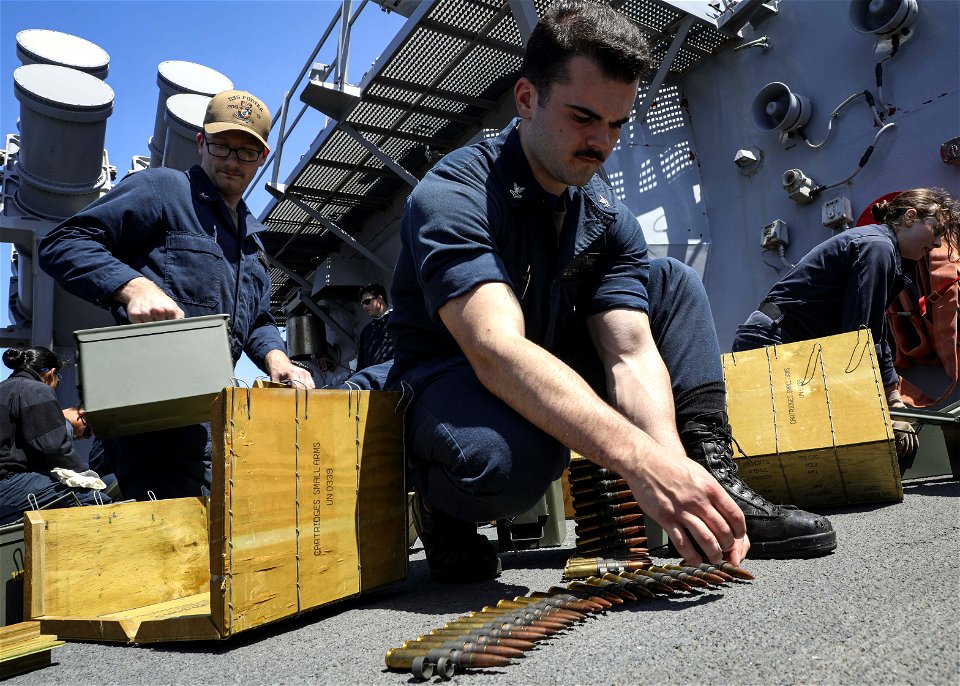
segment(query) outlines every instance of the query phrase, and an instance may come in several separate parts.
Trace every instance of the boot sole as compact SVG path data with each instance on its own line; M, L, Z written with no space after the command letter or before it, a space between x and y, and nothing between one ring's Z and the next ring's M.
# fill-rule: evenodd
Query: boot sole
M768 542L751 542L751 546L747 557L754 559L784 559L807 558L821 556L829 553L837 547L835 531L827 531L820 533L778 541Z

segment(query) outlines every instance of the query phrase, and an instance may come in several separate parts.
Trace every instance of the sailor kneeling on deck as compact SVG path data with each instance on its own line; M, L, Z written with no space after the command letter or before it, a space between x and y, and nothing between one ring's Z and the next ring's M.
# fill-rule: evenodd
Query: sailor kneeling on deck
M64 361L52 350L39 346L31 348L11 348L3 352L3 363L14 373L0 384L0 526L22 519L24 511L54 505L61 507L112 502L109 497L102 495L98 498L91 489L69 486L70 474L64 479L57 478L52 470L70 470L74 482L97 483L77 477L89 467L76 452L67 431L64 417L54 392L59 384Z
M634 105L640 76L651 64L644 36L629 19L600 4L562 4L550 8L529 39L514 97L520 116L497 136L446 155L412 191L402 219L401 249L391 291L394 308L389 325L397 351L385 387L413 392L404 422L420 534L432 574L439 580L483 580L499 574L498 556L473 523L515 516L529 509L566 467L571 449L622 475L642 509L662 526L685 559L739 562L744 556L795 557L823 554L835 548L835 532L824 517L767 502L739 480L732 455L718 340L704 287L694 271L674 259L651 259L638 221L596 173L613 149Z

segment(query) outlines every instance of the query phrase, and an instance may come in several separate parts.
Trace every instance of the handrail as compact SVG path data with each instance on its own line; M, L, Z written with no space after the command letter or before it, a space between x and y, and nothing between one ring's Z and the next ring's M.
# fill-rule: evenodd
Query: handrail
M290 98L312 66L317 56L340 19L342 14L342 4L337 9L313 51L290 88L286 92L281 105L277 110L277 114L282 116L275 116L271 124L271 134L279 119L286 121L286 112L289 107ZM289 136L296 127L308 107L304 104L288 131L284 131L282 125L278 137L277 145L243 195L245 201L256 188L262 176L271 165L271 160L277 158L273 166L277 169L275 173L279 173L279 160L284 144ZM370 0L361 0L357 9L349 18L347 24L351 29L356 20ZM342 58L349 59L349 54Z

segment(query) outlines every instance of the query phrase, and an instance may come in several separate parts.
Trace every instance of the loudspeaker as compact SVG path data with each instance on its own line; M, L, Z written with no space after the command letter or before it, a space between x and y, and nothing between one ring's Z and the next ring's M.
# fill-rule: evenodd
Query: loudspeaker
M752 122L757 129L767 132L779 129L785 132L793 132L805 126L809 121L812 111L810 100L804 96L793 92L784 84L780 82L772 82L763 87L758 93L754 99L750 109Z
M887 35L906 30L915 22L918 11L918 5L917 0L852 0L850 4L849 17L852 28L861 33L871 33L879 35Z

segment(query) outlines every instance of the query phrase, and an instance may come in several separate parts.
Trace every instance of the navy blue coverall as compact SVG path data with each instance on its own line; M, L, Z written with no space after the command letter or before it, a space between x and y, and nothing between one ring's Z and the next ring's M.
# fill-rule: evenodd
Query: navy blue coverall
M234 363L244 351L259 368L265 369L265 357L272 349L286 350L269 308L271 280L260 255L263 246L256 234L265 228L252 216L242 199L238 205L238 226L206 173L197 165L185 172L163 168L151 169L129 175L107 194L48 233L40 242L40 266L72 294L111 310L118 323L128 323L123 306L112 300L113 294L129 280L143 275L155 283L181 307L187 317L224 313L230 315L230 343ZM117 477L125 497L145 499L149 489L159 498L192 496L207 493L211 481L209 424L204 424L119 438Z

